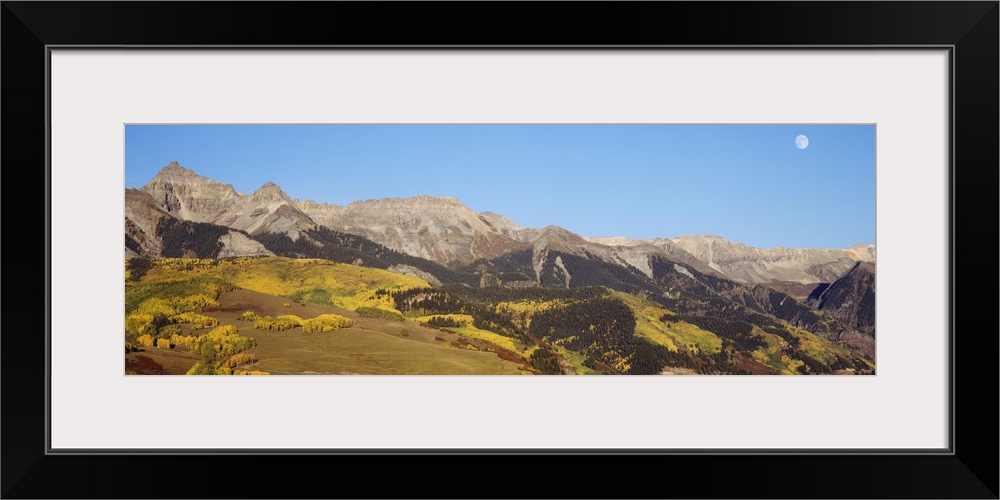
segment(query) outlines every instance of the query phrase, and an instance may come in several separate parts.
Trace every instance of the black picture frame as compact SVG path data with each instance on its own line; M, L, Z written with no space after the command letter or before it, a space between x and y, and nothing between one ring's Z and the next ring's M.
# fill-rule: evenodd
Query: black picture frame
M540 4L442 3L201 2L2 2L2 8L3 146L0 156L8 180L4 207L8 239L2 254L15 269L45 270L44 279L7 281L27 299L7 301L6 335L2 335L2 494L4 498L69 497L185 498L226 496L286 498L316 496L313 487L330 484L319 497L494 497L891 498L997 498L997 327L993 311L980 312L976 296L993 305L996 289L998 134L999 2L708 2ZM950 453L929 454L727 454L649 455L513 454L496 457L489 466L476 454L367 454L350 456L161 454L54 455L46 453L46 337L39 327L23 328L20 317L47 318L48 267L47 46L87 47L124 46L340 46L585 47L738 46L951 47L953 136L951 254L953 326L952 423ZM387 480L373 484L358 480L360 470L381 470ZM262 472L278 462L300 473L296 478ZM123 418L122 427L156 419L138 412ZM542 478L529 490L523 478Z

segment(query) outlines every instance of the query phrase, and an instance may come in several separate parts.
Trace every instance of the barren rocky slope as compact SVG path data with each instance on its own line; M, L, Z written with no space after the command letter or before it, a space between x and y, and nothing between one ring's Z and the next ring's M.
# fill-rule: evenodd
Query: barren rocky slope
M858 244L846 249L795 249L779 247L768 249L755 248L712 235L695 235L671 238L659 238L644 240L637 240L619 237L589 238L590 241L630 246L651 245L666 251L683 250L707 266L732 279L748 283L763 284L781 282L807 284L830 283L849 270L858 262L875 262L875 245Z
M245 231L252 236L270 233L288 235L293 241L306 231L321 226L340 232L358 235L402 253L432 261L454 269L530 249L536 281L551 251L633 268L652 278L652 260L662 257L709 275L722 276L746 283L780 285L788 291L802 287L794 295L804 298L814 285L833 282L859 262L874 262L875 245L856 245L847 249L826 249L754 248L710 234L641 240L619 237L583 237L559 227L528 228L492 212L477 213L454 198L425 196L358 201L344 206L291 199L279 186L269 182L250 195L237 192L232 186L199 175L173 162L141 189L150 198L140 200L136 191L125 194L132 214L143 213L129 219L134 227L127 228L137 246L155 254L157 242L150 238L156 219L171 215L182 220L214 224ZM253 241L234 233L225 240L225 255L260 254Z
M394 250L454 267L469 264L477 260L496 258L519 250L532 249L537 276L549 250L635 267L648 276L652 276L649 255L667 256L708 273L716 273L686 252L673 245L610 246L588 240L560 227L531 228L520 226L505 217L490 212L476 213L452 197L417 196L410 198L390 198L360 201L343 206L296 200L296 206L319 224L338 231L361 235Z
M152 197L157 207L179 219L188 221L215 224L245 231L251 234L270 233L286 233L295 240L302 231L315 227L316 223L295 207L291 199L274 183L268 182L251 195L239 193L230 185L198 175L174 162L163 168L149 183L140 189Z
M164 238L171 228L175 227L181 221L158 207L152 197L146 192L134 189L125 189L125 223L126 257L145 255L160 257L164 256ZM216 238L219 248L218 257L245 256L264 256L273 254L260 243L238 231L228 230ZM176 257L185 255L170 255Z
M524 243L507 236L496 230L489 222L454 198L446 197L417 196L409 198L389 198L359 201L343 206L305 201L296 201L295 206L318 223L334 230L360 235L398 251L451 266L467 264L477 259L496 257L528 246Z
M817 290L805 303L820 310L847 325L861 334L871 337L875 336L876 305L875 264L871 262L858 262L855 266L828 286ZM843 340L849 343L856 339L844 338Z

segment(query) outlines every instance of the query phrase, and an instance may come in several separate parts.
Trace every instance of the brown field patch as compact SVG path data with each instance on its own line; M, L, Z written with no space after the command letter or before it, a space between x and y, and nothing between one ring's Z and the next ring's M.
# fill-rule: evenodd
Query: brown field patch
M491 352L452 348L448 344L464 338L454 332L422 327L415 322L361 317L356 312L332 306L307 303L295 305L291 311L284 306L290 299L243 289L220 294L218 306L205 309L202 313L218 320L220 325L234 325L243 336L255 339L257 345L245 352L254 354L258 360L252 369L281 374L520 374L520 365ZM291 313L307 319L324 314L337 314L356 321L355 327L314 334L304 334L300 327L278 332L253 329L253 322L237 320L238 316L248 310L262 316L275 317ZM163 373L184 374L200 359L182 346L170 350L152 349L126 355L138 373L137 355L143 355L163 368ZM194 330L190 325L181 325L181 335L201 335L207 333L207 329ZM155 370L151 364L146 372Z
M125 368L126 374L151 375L160 375L165 373L162 366L149 358L149 357L141 355L137 355L130 358L126 357L125 364Z
M166 375L183 375L201 358L190 352L187 348L181 347L168 350L151 347L144 350L125 354L125 374L130 375L134 374L143 375L161 374Z

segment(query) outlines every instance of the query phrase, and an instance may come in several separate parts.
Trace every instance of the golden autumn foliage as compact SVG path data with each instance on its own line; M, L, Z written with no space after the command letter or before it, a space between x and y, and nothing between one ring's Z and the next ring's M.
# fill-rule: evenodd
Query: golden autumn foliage
M235 375L270 375L270 372L257 370L234 370L232 374Z
M319 333L331 331L343 328L351 327L355 324L353 320L336 314L324 314L301 322L304 333Z
M224 325L216 328L208 333L197 338L192 347L191 351L204 357L198 362L186 373L190 375L229 375L233 373L232 368L238 361L256 360L255 356L248 353L234 362L233 358L256 345L254 339L239 335L237 329L231 325Z
M359 306L355 310L362 318L380 318L401 321L405 318L403 316L398 310L379 307Z
M188 324L192 324L196 329L201 328L210 328L218 325L218 319L192 312L185 312L171 318L175 323Z
M495 312L508 317L516 324L522 328L527 329L530 327L531 318L535 313L552 309L556 309L566 305L566 301L558 299L544 301L532 300L525 300L513 302L500 302L495 307Z
M233 368L238 366L245 365L253 364L257 362L256 356L254 354L245 352L235 354L226 360L225 365Z
M152 347L154 344L154 338L149 334L145 334L137 337L137 342L142 345L148 347Z
M250 348L256 345L254 339L239 335L237 329L231 325L225 325L216 328L208 333L197 338L192 347L192 351L205 357L214 360L224 360L235 354Z
M247 310L242 313L237 319L243 321L256 321L261 318L253 311Z
M135 312L148 313L158 312L163 315L168 316L183 312L200 311L206 307L218 305L216 300L223 291L233 290L234 286L222 278L192 271L176 271L168 270L163 266L170 266L169 259L153 259L152 266L138 282L127 284L125 294L125 308L127 315Z
M169 300L155 297L143 301L135 311L136 313L153 315L151 316L158 318L167 318L183 311L178 308L178 304L173 303Z
M203 259L193 258L164 258L164 259L154 259L154 268L159 269L173 271L204 271L213 269L217 267L220 262L216 259L207 258Z
M186 373L186 375L212 375L216 374L214 367L206 360L200 360L190 369Z
M170 303L175 306L177 310L185 312L192 311L200 311L207 307L215 307L219 305L216 299L200 293L181 297L176 297L169 299Z
M283 315L279 316L274 320L288 321L292 322L300 326L304 319L298 315Z
M256 329L271 331L282 331L292 329L302 325L303 319L295 315L283 315L276 318L268 316L259 319L255 322L254 327Z
M193 346L198 337L194 336L182 336L178 334L174 334L170 336L170 342L176 346L180 346L191 347Z
M171 343L169 339L163 338L161 338L156 340L156 347L162 349L170 349L171 347Z
M152 315L144 313L137 313L126 316L125 321L125 329L126 333L137 336L156 334L156 328L153 323L154 319Z
M368 268L318 259L293 259L281 257L265 257L261 258L239 258L219 260L211 272L238 287L306 302L329 304L352 310L360 306L377 307L393 310L393 303L387 295L375 295L376 290L396 291L430 286L427 282L421 279L372 268ZM147 273L155 278L161 274L158 268Z
M713 333L683 321L678 320L662 321L663 315L673 313L661 305L645 299L619 291L611 291L609 295L620 300L632 309L636 320L636 335L662 345L672 352L679 352L679 346L683 346L693 354L702 352L717 353L721 351L722 345L722 339Z
M143 300L133 311L126 315L125 322L126 333L137 336L145 334L155 335L159 333L163 335L169 335L176 332L162 329L171 324L185 323L192 324L197 328L209 328L218 325L217 320L195 313L209 306L217 306L218 302L211 297L202 293L167 298L153 297Z
M157 333L159 337L167 338L181 333L181 326L178 324L169 324L159 328Z

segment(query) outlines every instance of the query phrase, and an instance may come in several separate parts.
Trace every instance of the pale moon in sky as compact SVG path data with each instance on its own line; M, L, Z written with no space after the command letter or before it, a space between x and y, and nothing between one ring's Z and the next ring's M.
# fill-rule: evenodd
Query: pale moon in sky
M807 136L803 135L798 135L795 139L795 144L798 149L806 149L809 144L809 140Z

